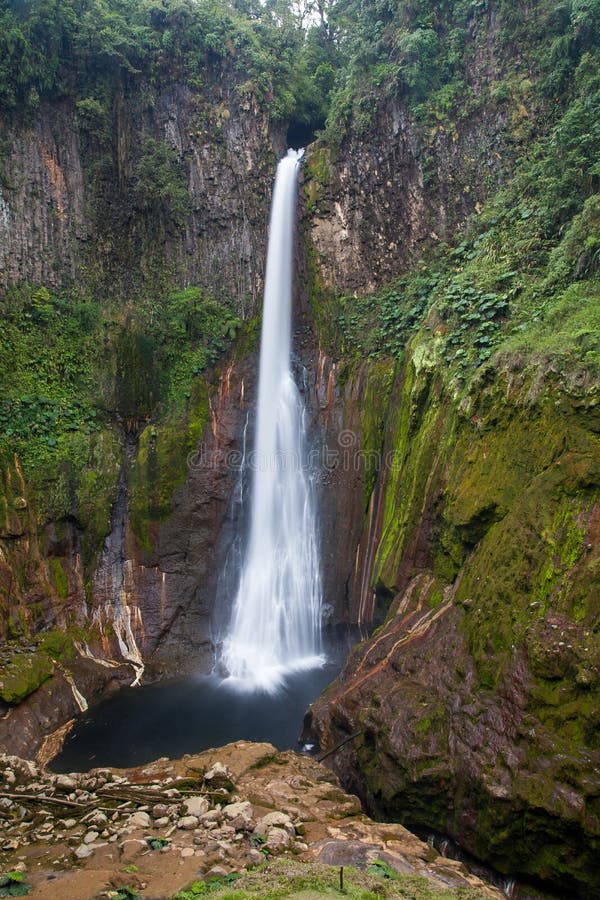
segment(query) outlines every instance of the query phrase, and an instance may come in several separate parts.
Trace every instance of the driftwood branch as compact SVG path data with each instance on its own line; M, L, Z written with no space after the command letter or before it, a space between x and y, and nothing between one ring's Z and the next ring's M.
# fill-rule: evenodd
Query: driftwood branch
M47 803L65 807L82 812L91 811L115 812L115 808L101 806L97 805L96 801L88 801L84 803L73 801L63 798L41 794L12 793L4 792L0 792L0 798L6 798L14 800L30 801L42 803Z
M178 796L172 797L165 796L161 790L151 791L143 788L137 789L133 786L106 785L97 789L97 794L102 796L105 801L121 802L121 806L127 806L133 803L139 805L152 803L173 804L181 803L182 796L191 795L213 796L223 799L223 794L215 791L190 790L179 791ZM114 813L115 807L99 806L96 800L83 802L70 800L59 796L49 796L45 794L38 794L11 792L0 792L0 798L5 798L17 801L51 804L64 807L84 813L93 810Z
M56 797L52 797L42 794L9 793L5 792L0 792L0 797L15 800L22 800L53 804L80 809L88 809L89 803L82 803Z
M331 749L322 754L317 757L317 761L321 762L328 757L332 755L348 743L364 733L361 730L354 733L343 740Z
M140 804L157 803L157 802L166 803L180 802L175 798L164 797L160 792L146 792L133 790L130 788L118 789L120 788L99 788L97 792L107 799L118 801L123 800Z

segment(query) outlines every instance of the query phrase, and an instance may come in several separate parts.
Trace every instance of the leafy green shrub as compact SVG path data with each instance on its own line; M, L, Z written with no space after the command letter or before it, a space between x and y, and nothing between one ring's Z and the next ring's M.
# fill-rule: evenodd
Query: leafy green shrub
M147 840L148 846L153 850L160 850L169 845L170 842L169 839L163 838L152 838Z
M398 875L385 861L379 860L374 860L367 868L367 872L370 874L376 875L385 879L392 880L398 880Z
M141 896L135 888L128 886L121 886L112 893L112 900L142 900Z
M110 123L110 113L106 103L92 97L86 97L76 102L77 115L80 126L85 135L90 138L101 144L105 143L109 140L111 132Z
M22 872L13 871L4 875L0 875L0 897L18 897L27 895L30 891L30 887L25 881L25 877Z
M366 298L349 297L340 299L340 309L338 323L346 352L355 352L361 355L373 356L379 354L401 357L411 334L418 329L430 302L432 294L437 284L437 275L421 274L417 273L412 277L400 279L388 287Z

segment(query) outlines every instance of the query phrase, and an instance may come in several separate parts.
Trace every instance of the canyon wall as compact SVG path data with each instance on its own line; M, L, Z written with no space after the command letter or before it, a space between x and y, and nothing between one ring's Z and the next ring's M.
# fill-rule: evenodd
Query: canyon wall
M24 281L48 287L61 287L73 280L90 287L98 303L106 303L106 294L118 297L121 303L143 291L157 291L170 280L179 285L199 284L248 315L257 312L261 291L266 239L266 217L275 161L284 150L284 135L253 102L241 100L235 84L211 81L201 95L180 84L157 88L148 84L115 95L100 138L92 129L81 106L67 101L45 104L27 120L3 124L3 182L0 224L0 284L4 287ZM179 207L170 196L153 195L148 189L182 189ZM169 174L173 181L160 184Z
M597 894L598 802L598 530L600 489L595 265L598 222L597 175L582 178L578 155L573 180L547 197L534 192L568 167L568 147L544 120L557 95L536 107L531 83L535 67L525 52L502 84L496 9L492 3L477 27L467 80L473 106L444 108L434 122L399 89L372 92L369 118L308 147L301 198L295 345L298 377L309 413L320 481L322 550L328 620L381 627L352 653L343 674L307 714L306 731L328 751L353 735L328 761L374 813L445 832L499 868L583 897ZM8 312L18 286L31 282L23 314L43 325L71 290L110 314L96 332L98 421L77 428L57 448L49 437L34 473L13 453L3 453L0 547L1 635L10 638L3 672L1 741L33 754L47 733L81 708L65 670L87 696L118 680L211 667L215 604L226 592L221 579L242 513L235 505L244 435L251 436L257 345L256 311L261 290L268 206L276 158L283 150L283 125L272 126L266 109L217 78L198 91L181 85L118 93L99 137L80 108L66 101L43 105L28 121L6 125L0 255ZM354 342L344 329L344 309L366 330L387 328L362 317L365 304L401 276L395 305L409 305L413 278L429 279L411 324L398 329L394 353ZM184 331L183 362L195 325L186 319L187 307L199 302L209 332L214 302L233 317L198 365L176 369L167 390L153 387L158 359L177 329ZM558 147L546 170L533 170L494 207L488 198L509 181L514 158L535 134L533 161ZM200 294L177 296L151 353L146 332L164 312L170 293L193 288ZM549 208L575 185L580 204L553 221Z
M79 298L104 318L104 336L96 334L102 356L94 374L98 426L78 430L66 445L50 436L31 466L23 463L17 453L2 453L3 518L0 535L1 635L16 640L17 655L7 648L9 670L2 683L4 701L12 705L43 684L50 693L60 665L72 663L73 653L132 663L131 681L149 661L154 672L211 668L209 619L217 582L214 554L238 475L226 456L238 447L253 392L256 340L253 325L247 328L237 351L216 368L213 364L178 391L177 404L145 390L156 366L139 323L140 297L159 306L165 293L193 284L210 302L223 303L240 319L251 319L258 311L266 244L268 206L275 163L283 148L282 133L250 99L241 97L234 84L213 79L201 94L177 84L157 89L153 86L117 93L101 134L91 128L84 109L68 101L44 104L26 120L3 121L2 212L0 219L0 278L9 310L14 291L38 291L24 312L23 331L36 326L40 302L49 320L64 293ZM71 639L68 648L41 647L37 634L66 630ZM145 195L140 183L143 164L148 164L150 185L168 191L164 196ZM60 369L62 352L78 354L78 332L72 344L50 349ZM46 393L61 411L71 398L54 400L52 385L37 385L35 396ZM175 208L170 188L182 190L181 209ZM39 734L28 750L33 754L41 739ZM27 373L26 348L21 368Z
M314 704L307 716L305 737L317 738L324 750L352 735L360 735L334 754L332 766L373 812L452 835L464 847L504 871L542 879L557 889L592 897L598 886L594 859L598 842L597 769L599 762L597 739L600 649L595 628L597 613L600 430L597 413L597 385L575 395L553 375L533 390L528 376L505 372L474 386L466 403L459 407L432 365L423 365L422 347L417 344L391 389L396 399L385 428L385 466L372 499L374 510L366 520L362 544L367 562L363 578L371 593L386 597L389 607L384 625L352 653L340 679Z

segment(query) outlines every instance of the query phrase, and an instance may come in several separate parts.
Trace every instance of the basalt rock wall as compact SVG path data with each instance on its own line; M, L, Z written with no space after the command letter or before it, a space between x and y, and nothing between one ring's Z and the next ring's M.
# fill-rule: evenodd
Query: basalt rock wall
M91 133L80 111L68 101L45 104L26 121L3 122L3 181L0 196L0 284L4 287L24 281L57 288L73 280L95 291L97 303L105 302L107 294L123 302L140 291L156 290L161 283L200 284L218 298L233 301L244 315L255 313L260 296L266 237L266 214L275 161L284 150L281 131L271 128L266 112L240 100L233 85L210 83L201 95L180 84L157 89L149 86L115 96L103 139ZM156 143L167 151L176 185L187 195L179 209L143 193L141 162L156 151Z

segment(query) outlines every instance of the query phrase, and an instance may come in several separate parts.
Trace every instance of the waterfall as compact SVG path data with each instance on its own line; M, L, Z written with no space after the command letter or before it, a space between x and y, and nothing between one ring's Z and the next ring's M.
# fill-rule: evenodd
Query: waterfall
M290 151L278 164L272 203L264 295L255 440L254 452L250 456L252 483L249 533L227 636L223 643L221 662L232 683L248 690L276 691L288 673L323 664L320 652L321 588L316 519L311 480L307 465L305 410L291 371L291 314L293 245L298 171L301 152Z

